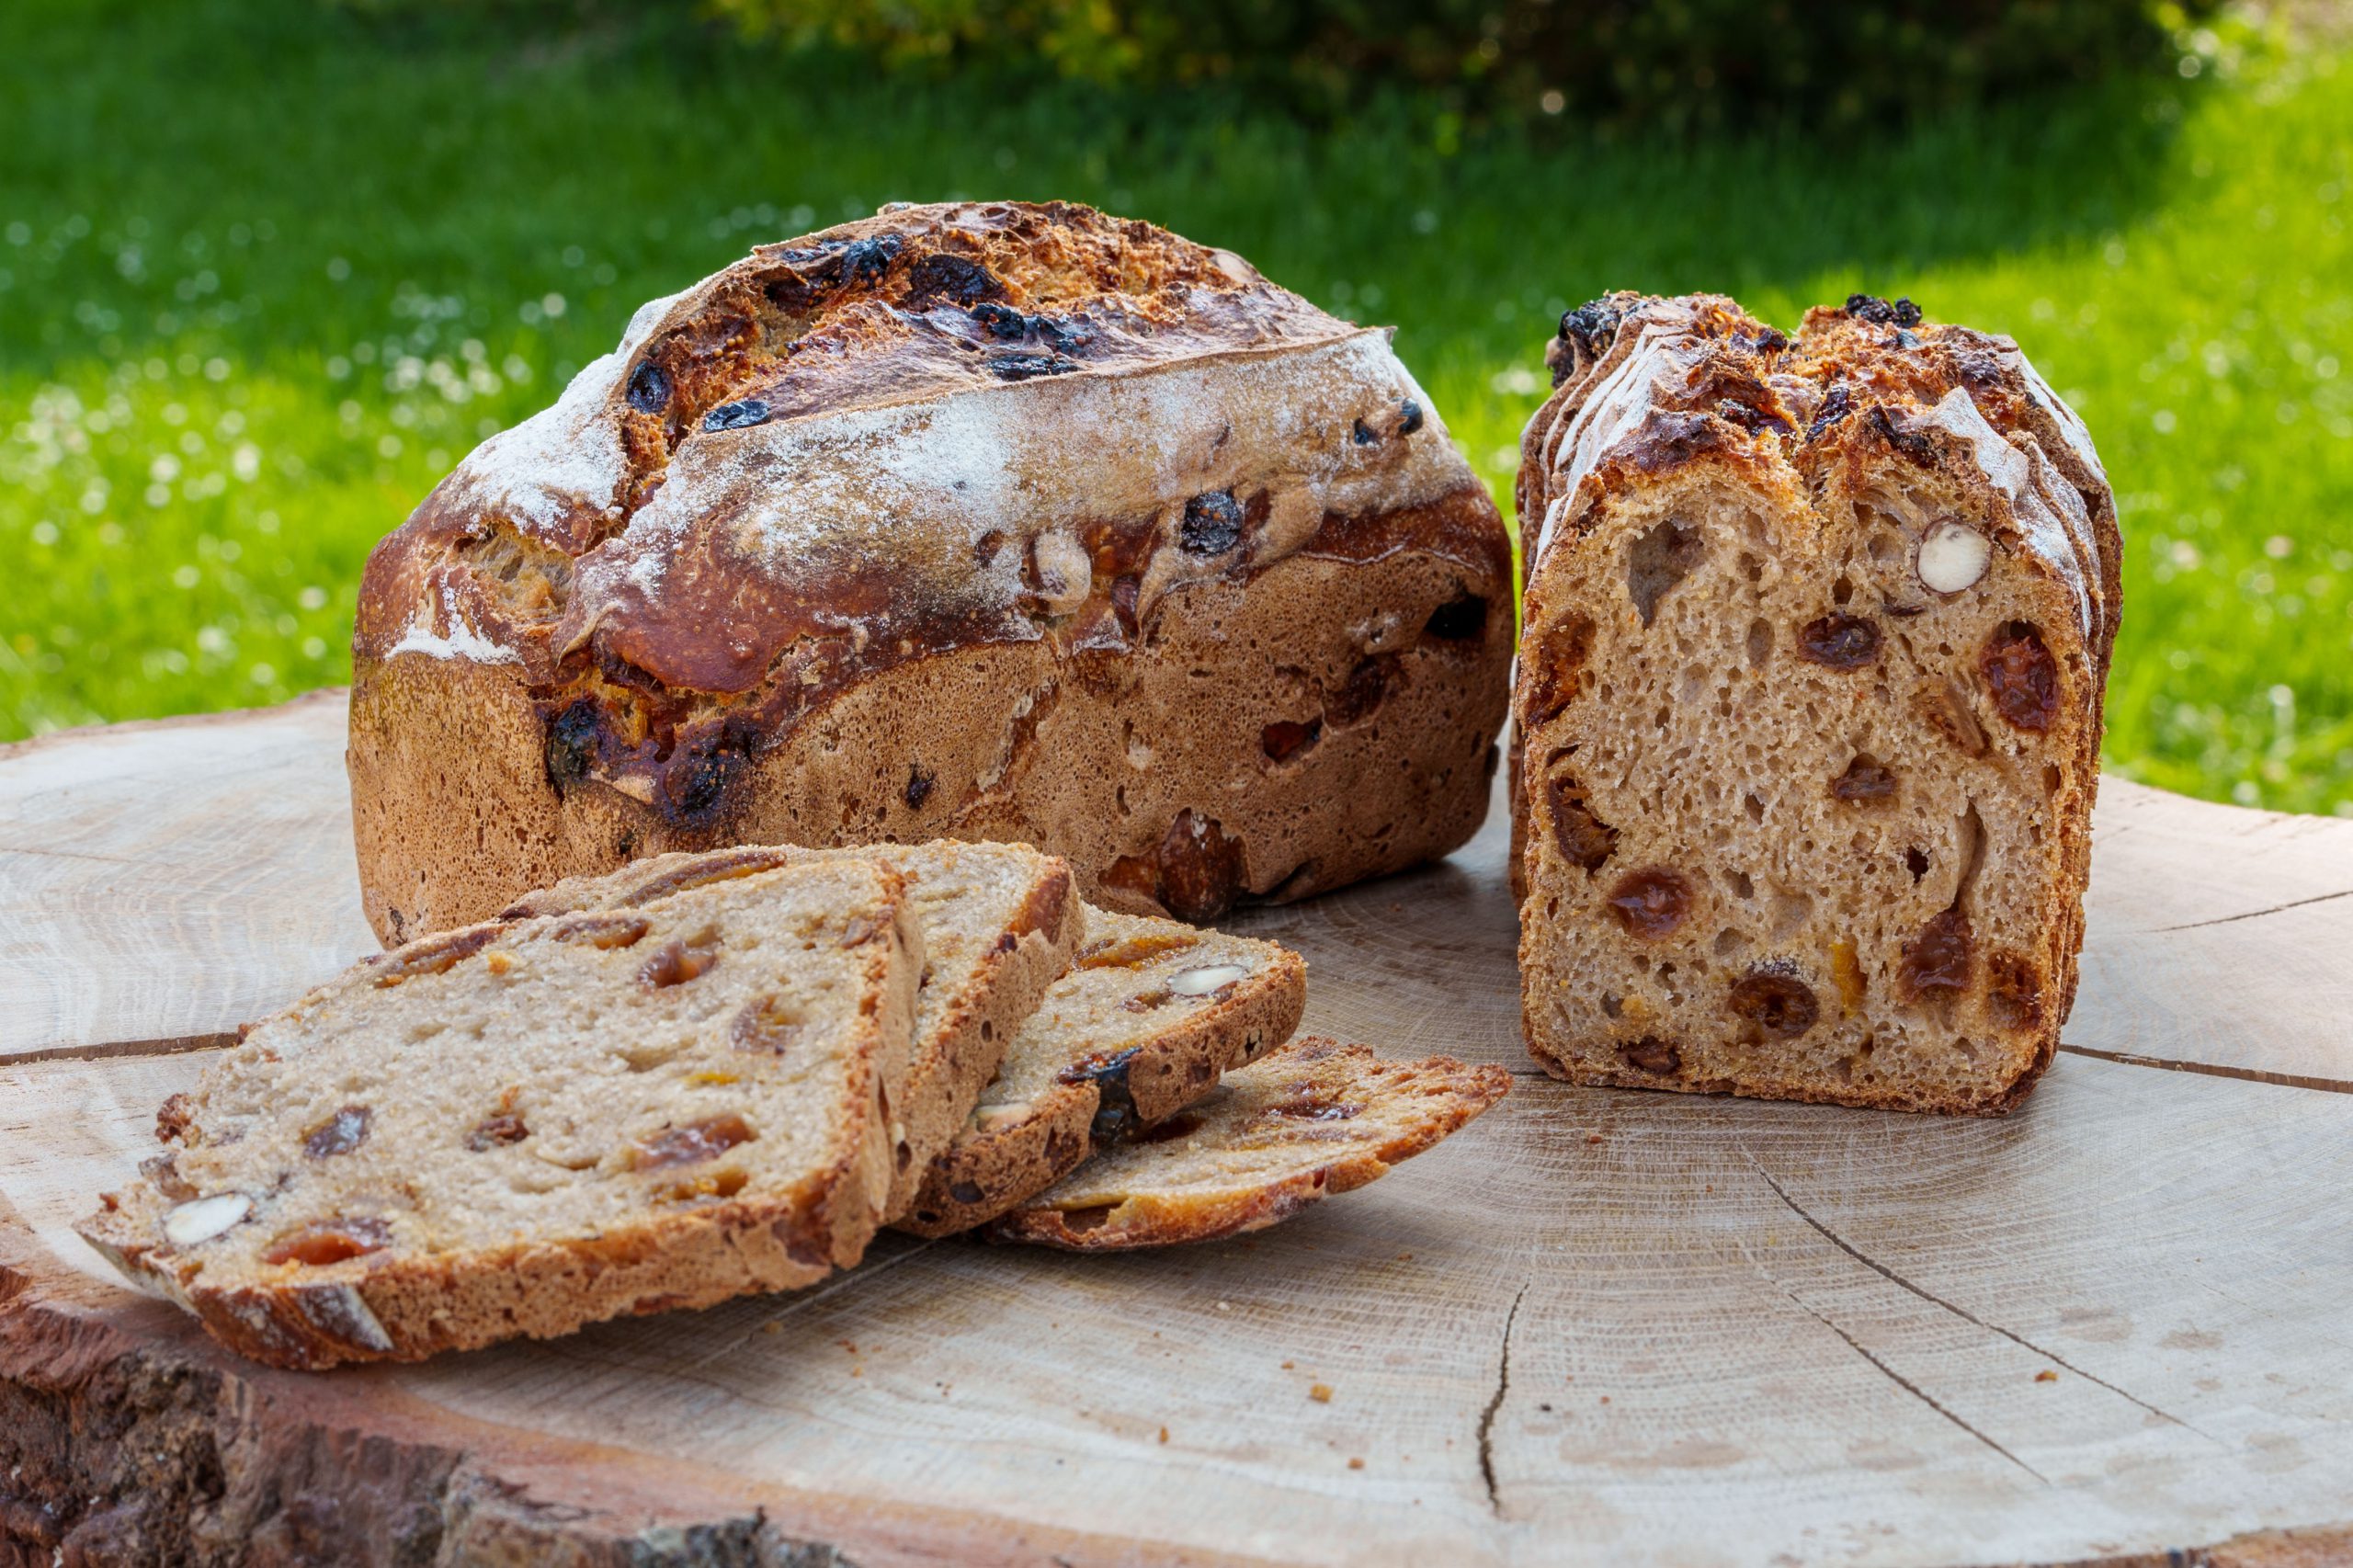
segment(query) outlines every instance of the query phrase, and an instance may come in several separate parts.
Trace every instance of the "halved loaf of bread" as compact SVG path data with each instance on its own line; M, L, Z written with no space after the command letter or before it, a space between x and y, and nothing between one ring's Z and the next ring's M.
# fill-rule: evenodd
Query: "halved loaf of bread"
M1081 1251L1123 1250L1214 1239L1267 1227L1323 1197L1363 1186L1456 1131L1506 1095L1510 1074L1499 1065L1472 1066L1444 1056L1412 1062L1384 1062L1362 1046L1307 1036L1266 1053L1256 1063L1233 1073L1197 1107L1100 1153L1065 1178L988 1227L990 1239L1032 1243Z
M131 1280L180 1302L222 1342L255 1359L301 1369L368 1359L410 1359L512 1337L554 1335L602 1319L805 1285L858 1261L883 1217L893 1168L892 1101L904 1093L922 956L922 933L904 878L888 867L845 860L789 867L615 909L487 923L427 937L368 961L260 1024L158 1118L166 1150L78 1229Z
M1305 965L1299 956L1273 943L1225 935L1166 920L1089 910L1086 943L1007 1048L997 1075L948 1152L933 1163L917 1199L898 1227L924 1235L943 1235L979 1226L1042 1190L1080 1165L1095 1146L1161 1122L1214 1089L1222 1074L1288 1039L1304 1007Z
M896 1220L912 1207L927 1172L964 1129L1007 1048L1065 968L1087 928L1066 864L1025 845L935 843L831 850L756 846L654 857L601 877L569 879L551 889L525 895L504 914L511 917L592 909L627 910L690 889L756 875L779 865L874 860L906 880L910 902L923 930L926 957L906 1085L892 1103L898 1118L886 1219Z
M1548 1069L1576 1081L1933 1110L1990 1112L2014 1106L2050 1060L2075 990L2105 677L2117 619L2119 545L2113 503L2083 426L2006 339L1922 322L1915 306L1859 297L1785 336L1722 299L1618 296L1570 312L1552 352L1559 390L1529 427L1519 484L1529 564L1516 707L1515 814L1521 850L1523 1005L1529 1042Z

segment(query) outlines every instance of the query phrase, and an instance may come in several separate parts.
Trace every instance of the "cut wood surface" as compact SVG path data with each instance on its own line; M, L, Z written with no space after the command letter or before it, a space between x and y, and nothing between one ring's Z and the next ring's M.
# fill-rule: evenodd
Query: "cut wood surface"
M1232 923L1299 948L1312 966L1306 1029L1511 1065L1515 1094L1461 1136L1378 1184L1260 1235L1193 1249L1096 1257L897 1237L828 1286L426 1363L305 1377L238 1363L169 1307L129 1294L65 1227L151 1148L153 1108L217 1053L199 1042L290 998L363 949L342 791L340 702L324 697L274 712L55 737L1 752L0 1290L0 1559L123 1561L800 1562L1194 1562L1683 1564L2203 1562L2278 1568L2353 1558L2353 825L2211 807L2108 780L2097 821L2089 945L2067 1049L2026 1108L2004 1120L1959 1120L1564 1086L1538 1075L1520 1043L1502 820L1445 865Z

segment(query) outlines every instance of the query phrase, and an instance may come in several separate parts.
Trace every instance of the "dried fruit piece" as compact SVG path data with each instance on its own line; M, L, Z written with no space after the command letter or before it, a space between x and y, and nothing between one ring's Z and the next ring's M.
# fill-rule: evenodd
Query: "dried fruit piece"
M804 1022L780 996L766 995L745 1005L732 1020L729 1030L731 1044L734 1050L756 1054L783 1055L799 1040Z
M1609 892L1607 903L1627 933L1642 939L1657 940L1673 933L1688 916L1692 901L1689 884L1678 874L1666 869L1648 869L1631 872L1621 878Z
M373 982L378 988L392 987L417 975L443 973L486 946L501 933L496 926L480 926L432 939L427 939L373 961L381 966Z
M1651 1074L1664 1076L1678 1074L1681 1068L1679 1046L1674 1042L1661 1040L1652 1036L1645 1036L1634 1041L1620 1043L1618 1053L1629 1066Z
M1897 779L1893 771L1864 754L1859 754L1843 773L1831 782L1831 794L1837 800L1852 802L1872 802L1893 798L1897 791Z
M1960 909L1949 909L1933 916L1912 940L1904 945L1899 970L1899 983L1905 999L1917 1002L1935 991L1960 992L1969 985L1974 944L1968 918Z
M1199 938L1189 934L1146 932L1096 942L1082 949L1073 963L1074 970L1086 971L1117 967L1134 967L1151 960L1198 946Z
M1397 434L1402 437L1411 436L1422 428L1425 422L1425 413L1419 403L1415 399L1406 398L1400 401Z
M750 427L764 424L769 416L769 406L764 400L753 398L719 405L706 412L701 426L705 432L716 432Z
M358 1147L367 1138L372 1118L370 1107L355 1104L342 1107L309 1132L304 1141L304 1153L311 1159L322 1159L345 1154Z
M2042 1011L2040 971L2028 956L2009 949L1998 949L1987 955L1988 1001L1998 1023L2013 1030L2030 1030L2040 1026Z
M732 1113L665 1129L632 1143L624 1156L628 1168L637 1171L658 1170L712 1160L733 1147L756 1139L756 1134L741 1115Z
M1850 940L1841 938L1832 941L1831 951L1833 978L1838 988L1843 1014L1850 1016L1859 1008L1867 994L1866 980L1859 961L1856 945Z
M371 1215L313 1221L281 1236L259 1256L261 1262L273 1265L298 1264L306 1267L326 1267L385 1248L392 1240L388 1222Z
M1244 509L1229 490L1198 494L1188 501L1179 529L1179 545L1186 552L1202 556L1222 555L1240 542L1245 520Z
M1175 916L1196 924L1212 920L1232 907L1242 887L1244 869L1243 842L1225 835L1218 822L1199 817L1188 807L1172 823L1158 848L1157 894L1160 903Z
M1587 808L1581 780L1563 774L1547 784L1547 797L1555 842L1563 858L1591 873L1606 863L1614 851L1617 831L1600 821Z
M1322 720L1318 718L1302 722L1281 721L1267 725L1262 731L1262 752L1271 760L1278 762L1287 761L1311 746L1320 738Z
M1853 670L1871 663L1880 652L1881 635L1876 624L1867 619L1836 612L1817 619L1800 630L1797 647L1802 658L1832 669Z
M639 412L650 415L661 413L667 406L672 388L670 379L661 367L649 359L642 362L633 369L628 382L626 394L629 404Z
M1905 329L1918 326L1924 319L1921 309L1907 297L1898 299L1892 302L1881 298L1857 293L1849 296L1844 307L1845 314L1877 324L1890 324Z
M648 990L663 989L694 980L709 971L718 960L718 944L714 938L690 944L682 938L674 938L651 955L640 968L638 980Z
M560 923L551 934L554 938L583 942L600 950L610 950L628 948L642 938L650 926L644 918L627 915L585 914L573 916Z
M986 267L961 256L942 252L925 256L910 268L908 275L909 290L905 305L912 310L921 310L941 299L967 308L1003 293L1003 285Z
M1978 659L1997 711L2015 728L2036 733L2047 732L2058 710L2059 687L2055 664L2032 624L2012 620L1990 635Z
M1948 595L1960 593L1983 579L1990 562L1991 546L1984 534L1961 523L1947 520L1936 524L1923 539L1916 559L1916 573L1923 585L1934 592Z
M529 1130L522 1119L510 1113L499 1113L485 1119L470 1131L465 1141L468 1151L478 1153L520 1142L529 1135Z
M1817 1020L1820 1007L1811 988L1792 975L1767 971L1752 973L1734 984L1728 994L1728 1004L1734 1016L1761 1028L1765 1033L1784 1039L1795 1039L1806 1033Z
M920 809L930 795L935 786L935 776L917 765L912 765L903 798L910 810Z
M253 1210L253 1199L242 1193L226 1191L179 1204L162 1218L161 1227L167 1241L176 1246L191 1246L210 1240L247 1219Z
M1085 368L1077 361L1057 355L1006 355L993 358L983 362L983 368L1002 381L1017 381L1074 372Z
M1217 964L1187 969L1170 976L1166 982L1167 990L1176 994L1188 996L1210 995L1247 977L1248 970L1238 964Z

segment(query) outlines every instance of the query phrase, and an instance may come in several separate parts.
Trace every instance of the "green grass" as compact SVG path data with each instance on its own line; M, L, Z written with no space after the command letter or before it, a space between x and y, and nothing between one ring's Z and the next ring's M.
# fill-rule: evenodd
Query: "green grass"
M257 703L346 678L354 584L366 551L481 436L542 405L571 369L612 343L631 309L769 240L902 199L1004 194L1085 199L1248 254L1277 278L1357 319L1387 322L1472 458L1507 497L1512 443L1540 390L1540 347L1559 310L1608 286L1725 290L1776 320L1858 289L1914 295L1935 315L2013 334L2091 424L2116 483L2128 538L2126 615L2110 702L2109 761L2132 776L2216 798L2353 812L2353 100L2347 57L2320 45L2270 51L2234 70L1991 114L1850 144L1775 139L1679 148L1563 136L1429 134L1408 105L1314 133L1211 97L1107 100L1077 88L878 82L859 69L616 33L541 43L496 39L474 22L394 26L303 0L162 6L24 0L0 10L0 738L91 722Z

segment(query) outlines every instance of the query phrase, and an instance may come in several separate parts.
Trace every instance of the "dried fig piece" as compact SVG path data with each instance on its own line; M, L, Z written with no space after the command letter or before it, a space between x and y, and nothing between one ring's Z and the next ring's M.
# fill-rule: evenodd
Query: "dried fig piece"
M480 1153L517 1142L529 1136L529 1128L522 1119L510 1113L498 1113L485 1119L470 1131L465 1141L465 1147L471 1152Z
M372 1119L372 1109L365 1104L345 1105L308 1132L303 1144L306 1156L314 1160L333 1157L349 1153L366 1141Z
M1875 623L1867 619L1836 612L1807 623L1799 632L1797 645L1800 655L1815 664L1842 671L1861 668L1878 658L1881 636Z
M1865 754L1859 754L1843 773L1832 781L1830 790L1835 799L1850 802L1874 802L1892 799L1897 791L1897 779L1894 773Z
M1957 993L1968 988L1972 966L1973 940L1968 918L1960 909L1949 909L1932 917L1903 949L1899 969L1899 983L1907 1001L1921 1001L1933 992Z
M371 1215L313 1221L281 1236L259 1256L262 1262L274 1265L299 1264L307 1267L327 1267L390 1246L392 1238L389 1223Z
M639 1171L654 1170L700 1163L715 1158L733 1148L756 1139L756 1134L741 1115L731 1113L665 1129L632 1143L624 1156L629 1169Z
M1525 654L1529 697L1526 706L1529 725L1541 725L1558 715L1577 694L1597 631L1596 622L1581 615L1569 618L1529 655Z
M1321 717L1302 722L1279 721L1266 726L1262 731L1262 752L1271 760L1279 763L1288 761L1313 746L1320 737L1322 727Z
M444 973L466 958L483 949L501 933L496 926L486 926L458 932L374 960L381 968L373 982L379 988L393 987L416 975Z
M790 1010L781 997L767 994L744 1006L732 1020L729 1032L733 1049L749 1053L782 1056L799 1040L804 1022Z
M715 965L719 955L716 938L689 943L683 938L674 938L654 952L640 968L638 980L648 990L664 989L697 979Z
M1996 710L2016 729L2040 733L2048 731L2058 710L2059 684L2055 663L2031 623L2012 620L1992 633L1978 658Z
M1628 872L1611 890L1606 902L1626 933L1642 939L1657 940L1671 935L1688 917L1693 902L1689 884L1680 874L1669 869L1655 868Z
M1230 491L1213 491L1192 497L1186 506L1179 530L1179 546L1187 553L1200 556L1216 556L1231 551L1242 538L1245 512Z
M550 934L555 939L584 942L600 951L629 948L642 938L649 927L648 920L633 915L591 913L568 917L559 923Z
M1590 873L1597 871L1613 854L1617 832L1596 817L1586 806L1583 783L1573 776L1563 775L1547 782L1547 800L1555 842L1563 858Z
M1679 1074L1681 1067L1679 1046L1676 1042L1661 1040L1652 1036L1644 1036L1635 1041L1620 1043L1617 1051L1626 1064L1639 1071L1657 1076L1668 1076Z
M1072 966L1074 970L1084 971L1108 968L1131 968L1168 953L1184 950L1198 945L1199 939L1192 935L1150 932L1107 939L1092 943L1081 949Z
M1745 977L1730 989L1727 1004L1734 1016L1779 1039L1796 1039L1806 1033L1819 1018L1819 1005L1811 988L1792 975L1760 971Z

